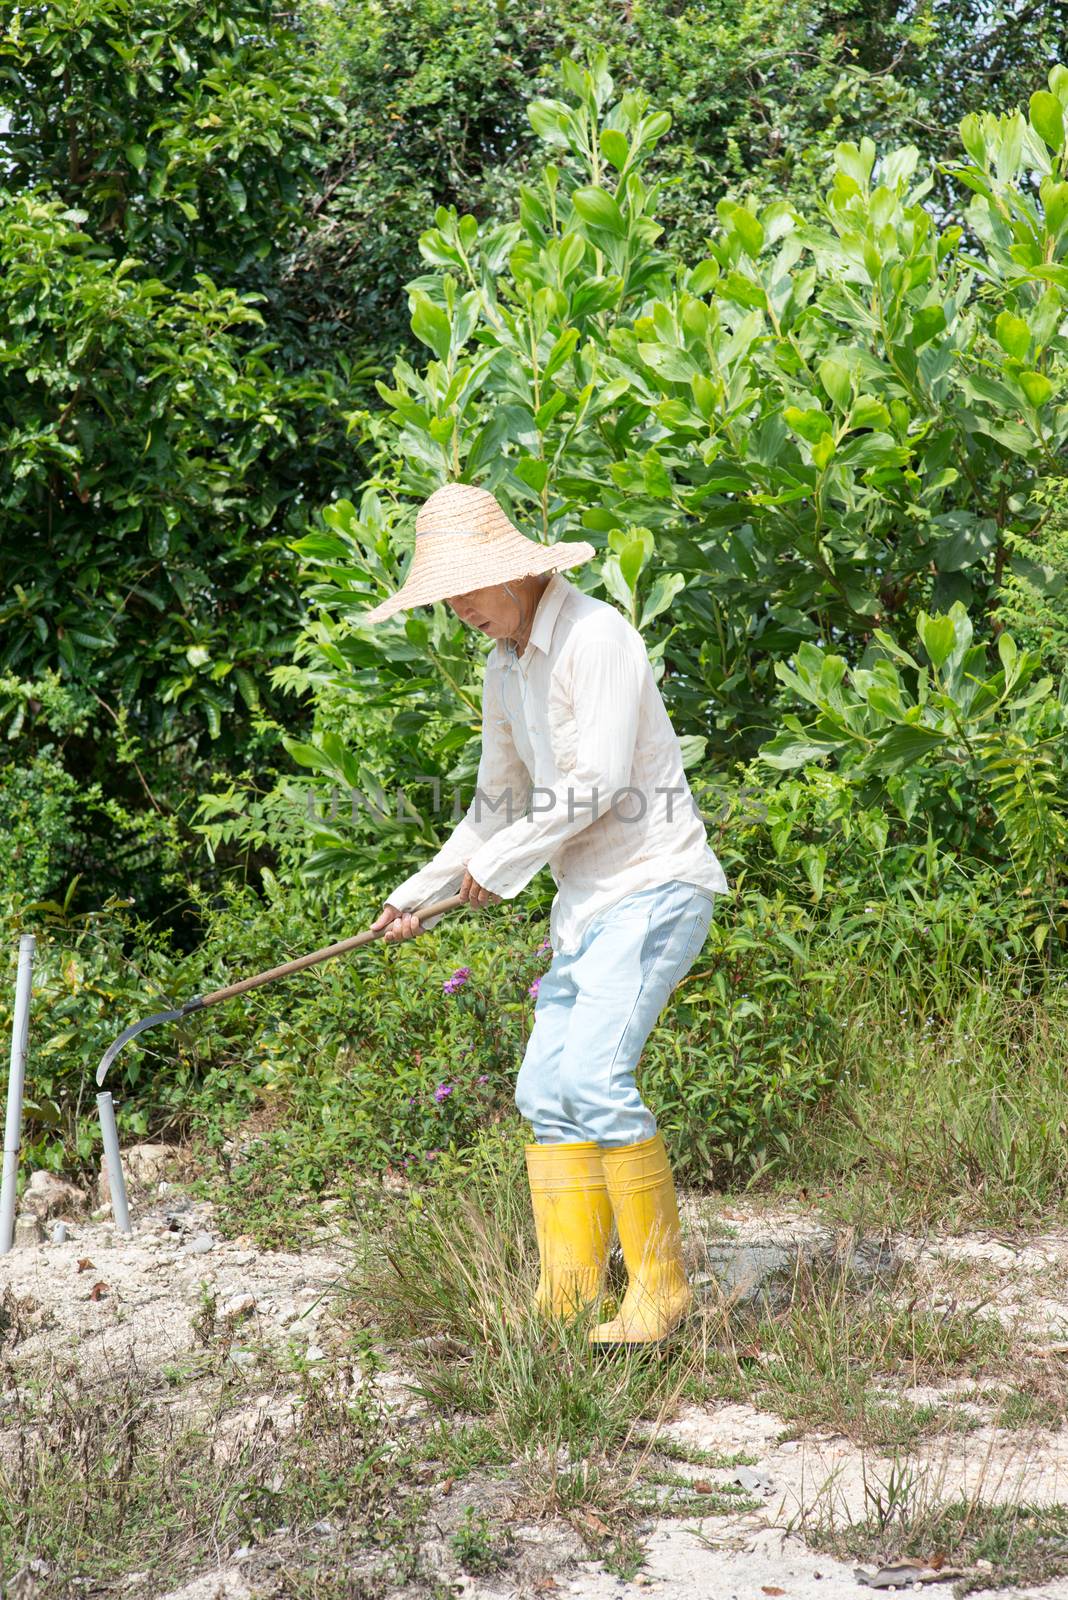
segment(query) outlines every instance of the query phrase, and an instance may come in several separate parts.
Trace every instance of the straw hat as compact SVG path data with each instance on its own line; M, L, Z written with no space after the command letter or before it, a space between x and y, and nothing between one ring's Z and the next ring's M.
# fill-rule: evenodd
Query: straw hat
M397 612L530 575L572 568L593 558L596 550L587 542L558 542L549 546L524 536L511 522L492 494L471 484L449 483L433 492L417 513L415 549L404 583L394 595L362 614L366 623L380 622Z

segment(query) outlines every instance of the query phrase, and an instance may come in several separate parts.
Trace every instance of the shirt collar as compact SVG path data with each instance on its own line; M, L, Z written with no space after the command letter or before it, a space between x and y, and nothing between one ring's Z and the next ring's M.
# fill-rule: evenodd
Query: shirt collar
M531 627L528 643L528 649L524 651L524 659L531 645L547 655L560 611L568 594L569 584L559 573L554 573L540 598Z

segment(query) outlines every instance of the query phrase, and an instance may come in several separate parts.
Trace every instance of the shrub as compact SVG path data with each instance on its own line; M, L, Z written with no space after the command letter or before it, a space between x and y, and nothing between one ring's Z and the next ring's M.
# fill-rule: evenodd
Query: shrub
M231 1223L275 1242L318 1220L304 1202L327 1191L346 1193L383 1172L421 1179L465 1163L493 1125L518 1146L525 1134L513 1107L514 1081L533 1015L532 985L549 960L542 921L506 903L485 914L457 913L403 947L375 946L144 1035L120 1052L110 1077L124 1138L195 1132L212 1152ZM781 1170L835 1171L848 1109L861 1113L871 1085L888 1148L927 1148L907 1131L906 1101L919 1081L906 1062L928 1060L931 1041L969 1031L960 1018L984 1007L983 1036L1010 1036L1013 1008L1035 1007L1022 957L1031 946L992 876L968 887L942 885L859 906L852 883L815 903L744 883L718 907L705 948L650 1036L638 1075L684 1182L743 1184ZM326 943L370 919L366 890L324 902L302 888L286 889L268 874L264 897L236 884L201 909L206 937L197 952L184 954L118 904L83 918L54 912L40 932L30 1037L25 1166L90 1166L99 1152L92 1079L102 1052L127 1022ZM995 1133L982 1121L978 1088L954 1123L960 1140L993 1139L1008 1172L1025 1165L1009 1116ZM1050 1012L1047 1053L1016 1098L1037 1104L1053 1082L1059 1024ZM10 1029L15 945L12 937L0 977L0 1034ZM741 848L752 855L755 881L771 848L755 822ZM952 1075L942 1074L939 1104L949 1103ZM1051 1131L1063 1114L1050 1100Z
M441 209L419 243L427 270L408 285L413 334L428 354L425 366L401 359L379 391L389 410L366 423L376 469L358 501L332 501L299 547L313 579L308 598L317 615L278 681L321 697L314 737L289 744L320 810L309 873L394 875L448 829L448 811L377 820L330 814L331 789L471 785L483 650L441 605L366 632L362 610L401 581L416 502L445 479L485 483L537 539L590 537L602 558L573 576L616 603L641 628L691 766L706 752L720 773L786 731L806 662L853 678L878 736L887 731L899 771L875 774L916 835L929 821L933 847L988 866L1005 846L1027 873L1034 839L1047 867L1060 853L1065 777L1048 749L1057 724L1046 694L1047 729L1006 714L979 762L984 782L954 793L949 725L965 698L959 683L937 708L922 686L931 651L908 661L895 641L969 627L973 639L948 645L962 671L1020 692L1026 654L1009 665L996 607L1010 576L1055 599L1064 577L1042 560L1051 501L1043 485L1068 437L1063 401L1068 191L1061 182L1068 69L1056 66L1023 114L968 116L949 173L968 200L968 230L942 226L915 148L878 151L869 139L838 145L833 181L820 205L722 201L707 258L680 264L661 249L655 167L670 119L637 90L618 95L601 55L586 69L563 63L558 96L532 101L529 117L549 156L503 224ZM816 896L821 863L822 840L803 862ZM870 785L853 792L867 810L886 802ZM209 836L241 822L205 816Z
M845 1019L831 1011L820 972L808 933L812 920L804 907L792 906L781 896L771 901L753 891L734 906L727 902L718 907L702 954L678 989L647 1045L640 1074L642 1092L657 1116L680 1177L700 1185L745 1180L762 1168L792 1154L795 1139L836 1078L842 1056Z

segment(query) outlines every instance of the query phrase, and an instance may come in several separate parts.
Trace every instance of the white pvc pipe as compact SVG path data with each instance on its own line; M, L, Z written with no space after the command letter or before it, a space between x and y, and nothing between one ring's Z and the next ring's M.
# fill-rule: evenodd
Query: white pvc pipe
M13 1243L18 1164L24 1091L33 960L36 941L33 934L23 934L20 938L13 1023L4 1138L2 1176L0 1180L0 1255L9 1253Z
M131 1233L126 1191L120 1153L112 1096L109 1091L97 1094L97 1103L107 1167L113 1219L118 1231L124 1234Z

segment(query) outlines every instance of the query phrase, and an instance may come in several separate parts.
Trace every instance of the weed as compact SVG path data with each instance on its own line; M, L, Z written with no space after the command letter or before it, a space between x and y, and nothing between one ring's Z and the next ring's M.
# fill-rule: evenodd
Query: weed
M599 1351L586 1337L595 1311L571 1324L538 1318L532 1306L538 1264L523 1179L507 1150L448 1187L436 1187L386 1236L377 1260L367 1261L354 1295L387 1334L404 1341L404 1361L414 1374L414 1387L437 1415L478 1419L504 1459L517 1461L528 1490L542 1505L568 1508L603 1495L639 1422L656 1422L675 1407L695 1356L685 1341L668 1358L659 1350Z
M864 1515L858 1519L833 1480L829 1480L811 1505L804 1506L788 1528L801 1533L810 1545L838 1556L884 1564L905 1558L931 1562L936 1556L941 1566L963 1569L954 1592L959 1596L976 1589L1036 1585L1068 1572L1068 1506L1034 1506L1012 1495L1003 1473L989 1456L967 1495L944 1496L949 1463L922 1462L899 1453L887 1464L863 1463ZM1027 1482L1026 1462L1017 1478L1021 1489Z
M522 1502L533 1516L563 1515L589 1540L591 1526L605 1535L609 1523L616 1523L630 1514L633 1490L640 1474L627 1468L619 1455L599 1452L578 1457L561 1448L553 1449L535 1444L528 1447L515 1464L514 1470Z
M915 1296L903 1297L903 1274L896 1283L859 1290L844 1268L820 1272L798 1271L789 1306L780 1314L763 1318L745 1334L743 1322L732 1329L737 1360L750 1400L801 1426L829 1428L871 1448L892 1449L927 1435L969 1426L965 1418L940 1405L914 1404L879 1390L888 1377L913 1386L964 1373L978 1374L1010 1362L1013 1338L997 1319L977 1308L928 1311Z
M425 1460L439 1462L447 1475L461 1478L470 1472L481 1468L506 1465L509 1458L492 1429L482 1424L453 1424L438 1420L424 1437L422 1444L422 1454Z
M98 1382L54 1372L41 1382L4 1373L6 1411L17 1447L0 1462L0 1569L14 1572L30 1557L45 1562L48 1572L39 1591L43 1599L67 1595L72 1575L91 1573L103 1585L135 1570L150 1570L161 1586L189 1571L198 1561L239 1544L261 1542L280 1526L299 1529L333 1517L360 1546L398 1551L403 1541L398 1537L422 1503L410 1487L412 1457L401 1447L373 1396L362 1386L346 1395L324 1381L304 1380L295 1397L293 1432L281 1437L266 1410L248 1427L245 1394L235 1408L224 1383L210 1412L191 1424L158 1403L153 1379L139 1371Z
M758 1509L761 1502L750 1497L741 1485L728 1483L716 1486L662 1469L647 1469L642 1476L640 1493L635 1497L634 1507L638 1512L671 1517L689 1515L695 1512L700 1515L736 1515ZM649 1495L648 1490L659 1488L669 1491L666 1495Z
M805 1527L807 1542L836 1556L882 1563L903 1558L929 1560L936 1553L946 1566L965 1570L953 1588L957 1597L979 1590L1013 1587L1031 1588L1068 1573L1068 1507L989 1503L977 1498L931 1503L918 1508L913 1504L914 1486L907 1480L897 1501L888 1498L869 1518L842 1526Z
M510 1548L507 1543L494 1533L486 1516L476 1513L474 1506L467 1506L463 1521L449 1541L452 1551L463 1571L473 1576L484 1576L497 1571L503 1566Z
M615 1539L607 1551L603 1553L601 1559L605 1570L623 1582L631 1582L646 1563L646 1552L641 1542L633 1536L625 1535Z
M1033 1428L1056 1429L1064 1425L1066 1418L1066 1400L1063 1392L1041 1392L1034 1386L1015 1388L999 1402L996 1410L995 1425L1003 1429L1018 1429Z
M757 1463L758 1457L745 1452L726 1453L707 1450L683 1443L666 1436L655 1439L656 1454L664 1459L690 1465L714 1469L735 1469L741 1466L751 1466Z
M210 1345L216 1333L217 1295L206 1280L199 1285L198 1309L191 1319L191 1327L195 1340L204 1347Z
M953 999L918 1015L912 976L886 974L862 1003L854 983L841 1002L854 1016L850 1063L789 1174L792 1186L801 1178L821 1190L828 1215L858 1224L902 1227L929 1222L958 1229L977 1222L1044 1226L1065 1213L1068 1197L1063 1149L1068 1130L1068 1091L1063 1070L1067 998L1063 989L1049 987L1041 998L1012 994L1013 970L984 964L987 971Z

